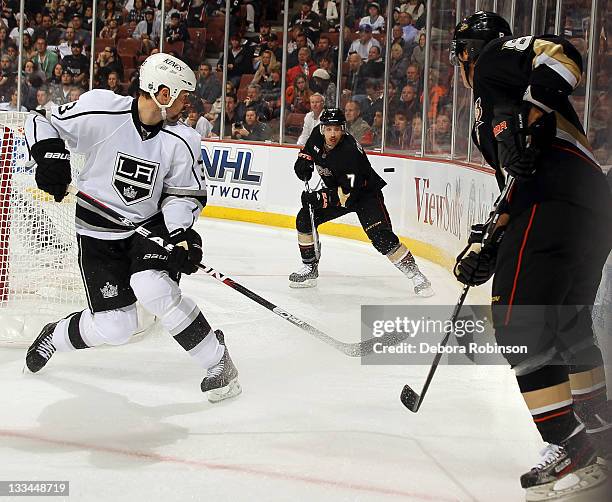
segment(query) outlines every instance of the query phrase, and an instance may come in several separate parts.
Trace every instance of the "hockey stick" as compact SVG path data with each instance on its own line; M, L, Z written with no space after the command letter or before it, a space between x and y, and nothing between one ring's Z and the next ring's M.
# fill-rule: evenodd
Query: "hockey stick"
M249 289L211 267L200 263L198 267L208 275L235 290L318 339L350 357L359 357L373 352L375 343L384 346L394 345L406 338L395 334L391 334L355 343L347 343L336 339L319 330L303 320L265 299ZM153 234L150 230L136 224L96 199L72 186L68 186L68 192L107 215L112 220L120 224L131 228L139 235L144 238L149 239L169 252L174 248L172 244Z
M420 394L418 394L406 383L401 391L400 400L404 406L414 413L418 412L427 391L432 381L443 354L443 350L439 350L436 354ZM506 199L514 184L514 177L508 176L506 184L499 197L495 206L491 223L481 242L486 242L490 236L491 230L495 227L500 215L499 211L503 203ZM454 326L471 286L465 285L453 312L450 320L451 326ZM446 346L453 331L450 329L440 344L441 348Z
M320 259L320 243L318 231L317 227L315 226L314 213L313 209L312 204L308 204L308 207L311 224L312 231L314 243L315 253L315 257L318 263ZM305 182L306 191L311 193L311 189L310 189L308 181Z

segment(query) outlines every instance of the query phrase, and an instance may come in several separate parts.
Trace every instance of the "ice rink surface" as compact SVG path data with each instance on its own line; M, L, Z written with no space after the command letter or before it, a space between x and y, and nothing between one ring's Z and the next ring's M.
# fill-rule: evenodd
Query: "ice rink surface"
M70 501L394 501L523 501L518 477L537 460L541 443L518 391L512 372L508 367L441 366L420 413L412 414L397 399L404 382L421 388L428 366L362 366L359 360L345 356L201 272L182 280L184 293L196 299L214 328L223 328L245 392L239 398L214 405L207 402L198 387L204 373L167 334L157 333L125 346L57 354L39 375L22 374L24 350L0 349L0 480L70 480ZM359 340L361 304L454 304L461 289L446 269L418 260L438 294L430 299L415 298L410 283L368 244L322 236L323 251L318 288L298 290L288 288L287 275L300 264L294 231L206 219L197 223L204 239L204 262L333 336L352 343Z

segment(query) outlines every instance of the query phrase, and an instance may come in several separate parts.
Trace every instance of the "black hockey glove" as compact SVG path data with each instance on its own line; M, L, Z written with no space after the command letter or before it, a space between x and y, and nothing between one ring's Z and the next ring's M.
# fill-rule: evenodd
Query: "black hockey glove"
M453 271L456 278L463 284L470 286L478 286L487 282L494 274L498 250L505 231L505 226L501 226L496 228L484 244L481 244L489 223L472 225L472 230L468 241L468 245L456 259L456 264Z
M309 181L312 177L314 170L314 163L312 157L305 153L300 152L294 166L294 170L298 178L303 181Z
M49 138L35 143L30 149L32 157L37 164L35 178L38 188L53 196L56 202L60 202L65 196L67 192L67 188L71 181L70 154L66 148L63 140L59 138Z
M536 171L537 161L542 149L550 144L556 133L556 121L554 113L546 113L528 127L527 125L528 109L527 105L520 108L496 108L493 123L493 130L498 146L498 157L502 168L519 181L531 178Z
M309 204L314 209L332 207L336 207L340 205L340 200L337 189L325 188L320 190L311 192L306 191L302 192L301 198L303 207L308 208Z
M196 272L203 257L202 244L201 236L193 229L181 230L173 232L170 237L170 242L175 246L168 256L168 267L171 272L189 274Z

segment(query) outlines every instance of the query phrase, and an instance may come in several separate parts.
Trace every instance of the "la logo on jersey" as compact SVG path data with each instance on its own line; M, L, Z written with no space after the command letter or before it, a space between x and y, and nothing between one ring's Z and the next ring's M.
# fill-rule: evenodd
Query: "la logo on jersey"
M116 191L124 203L129 206L147 199L152 196L159 167L159 163L134 157L124 153L120 152L117 155L114 168L113 185Z

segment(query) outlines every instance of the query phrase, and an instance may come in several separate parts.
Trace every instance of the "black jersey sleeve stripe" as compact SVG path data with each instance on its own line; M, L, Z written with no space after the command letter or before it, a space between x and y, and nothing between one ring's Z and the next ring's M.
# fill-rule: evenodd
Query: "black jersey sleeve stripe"
M173 132L169 131L163 128L161 131L176 137L180 139L184 143L188 150L192 159L192 165L191 169L195 179L198 184L198 188L202 189L201 180L197 175L195 168L196 160L192 151L185 139Z
M97 114L104 115L112 115L131 114L131 108L130 110L116 111L106 111L102 110L88 111L77 113L76 114L64 117L60 117L56 115L52 114L52 118L61 121L67 120L80 117L86 115L93 115Z
M33 118L33 129L34 139L34 143L36 143L38 142L37 135L37 124L36 119L39 117L35 115Z

